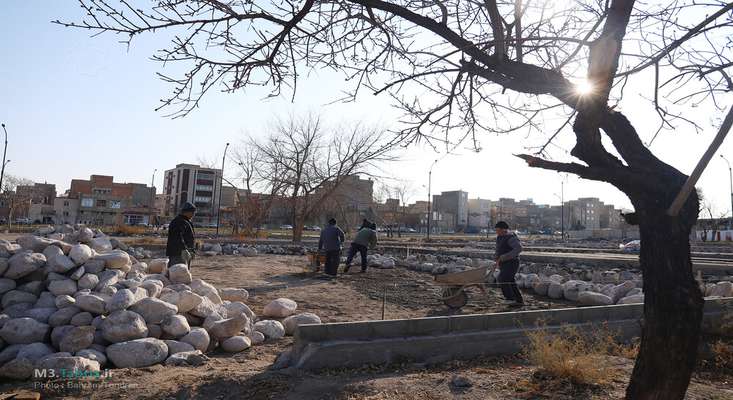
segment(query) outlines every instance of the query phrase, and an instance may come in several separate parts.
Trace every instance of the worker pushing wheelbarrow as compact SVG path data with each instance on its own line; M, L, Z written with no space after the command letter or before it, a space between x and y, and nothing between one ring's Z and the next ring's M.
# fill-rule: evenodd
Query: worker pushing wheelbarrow
M478 268L466 271L435 276L435 285L446 286L442 291L442 300L449 307L453 309L459 309L467 303L468 295L465 289L472 287L477 287L485 294L485 288L487 284L487 277L493 282L495 269L499 267L499 273L496 280L496 285L500 287L505 298L504 303L509 306L524 306L522 295L515 282L515 276L520 267L519 255L523 249L517 235L510 231L507 222L499 221L495 226L497 236L496 240L495 261L494 266Z

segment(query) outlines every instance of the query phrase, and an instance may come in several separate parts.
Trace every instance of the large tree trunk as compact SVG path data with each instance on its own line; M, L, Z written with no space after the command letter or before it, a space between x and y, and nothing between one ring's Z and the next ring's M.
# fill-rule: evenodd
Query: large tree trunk
M700 289L693 276L690 254L689 234L696 218L697 197L693 194L684 212L678 217L668 217L663 206L667 204L663 196L658 196L654 207L636 205L642 243L640 257L643 274L643 289L645 294L644 317L641 346L627 391L627 399L640 400L671 400L684 398L696 362L697 350L700 333L704 300Z
M304 226L304 219L296 216L296 218L294 218L293 231L293 243L301 243L303 234Z

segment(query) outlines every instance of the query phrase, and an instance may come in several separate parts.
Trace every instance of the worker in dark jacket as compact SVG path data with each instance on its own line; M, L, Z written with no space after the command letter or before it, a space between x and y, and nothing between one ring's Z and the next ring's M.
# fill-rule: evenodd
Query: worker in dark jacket
M326 256L325 269L325 273L333 277L337 276L337 271L340 260L341 249L345 238L344 233L337 225L337 221L333 218L328 221L328 225L321 231L318 247L319 252L324 251Z
M495 260L499 270L498 283L500 284L503 295L505 298L505 304L512 306L523 306L523 299L515 280L515 276L520 266L519 255L523 249L517 235L509 231L509 227L507 223L503 221L499 221L495 226L497 236L496 241Z
M350 247L347 258L344 273L349 271L352 261L357 252L360 253L361 259L361 272L364 273L367 271L367 253L369 248L374 249L377 244L376 224L365 221L357 233Z
M193 204L186 202L182 207L179 214L170 222L168 232L168 237L166 249L166 255L169 259L168 265L169 267L176 264L186 264L190 267L190 263L195 254L194 229L191 220L195 214L196 208Z

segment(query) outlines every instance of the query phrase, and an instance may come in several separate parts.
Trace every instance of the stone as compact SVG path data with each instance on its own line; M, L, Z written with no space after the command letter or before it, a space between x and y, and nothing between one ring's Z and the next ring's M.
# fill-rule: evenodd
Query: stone
M22 279L31 281L18 286L17 290L23 291L38 296L42 293L45 287L42 276L33 276L39 273L43 274L43 270L39 270L29 276Z
M106 352L109 361L119 368L137 368L149 366L163 362L168 357L168 350L167 346L163 341L153 338L142 338L113 344L107 347Z
M55 302L56 304L56 297L51 293L47 291L40 292L40 294L38 299L34 305L35 308L57 308Z
M225 288L220 291L222 300L234 302L240 302L245 303L248 299L249 295L246 289L236 288Z
M206 317L202 325L202 327L208 331L210 331L211 328L215 322L220 321L225 319L222 315L217 312L216 312Z
M54 243L54 241L49 239L33 235L22 235L16 238L16 243L21 246L22 249L38 253L42 252L45 248Z
M191 351L195 350L193 346L187 343L176 340L164 340L164 341L168 347L169 351L169 356L177 353Z
M175 305L168 303L156 298L147 297L147 298L142 299L130 307L130 310L139 314L144 318L146 322L158 324L162 322L165 317L170 315L174 315L178 313L178 309Z
M97 286L99 282L99 278L97 275L90 273L85 273L79 280L77 284L79 289L87 289L92 290Z
M135 296L130 289L123 289L117 291L106 304L106 308L107 312L111 312L119 310L123 310L133 305L136 301Z
M288 317L284 319L282 323L284 327L286 335L293 335L297 326L299 325L312 324L321 324L321 319L315 314L306 312Z
M250 338L252 345L256 345L264 342L266 338L265 337L263 333L256 331L254 331L250 333L248 337Z
M16 288L16 284L15 280L10 279L6 278L0 278L0 295L1 295Z
M81 326L90 325L92 322L94 317L93 317L91 313L87 312L82 312L75 315L71 318L70 324L76 326Z
M212 285L202 280L197 278L198 279L193 279L190 286L193 292L202 296L208 297L211 302L215 304L221 304L222 300L216 288Z
M716 284L715 288L711 289L710 296L721 297L733 297L733 283L726 281L721 281Z
M23 303L28 303L32 305L38 300L38 297L34 294L23 291L17 290L12 290L5 293L2 297L0 304L5 308L18 304Z
M54 347L58 348L63 337L75 327L67 324L62 326L54 327L51 333L51 342Z
M32 344L23 345L21 349L18 352L16 358L21 359L26 359L35 362L41 359L46 356L54 353L56 351L52 347L45 343L40 342L30 343Z
M547 296L548 291L550 283L552 282L545 278L544 279L539 281L532 284L532 287L534 291L537 295L543 296Z
M74 269L77 265L71 258L63 254L59 254L50 259L46 259L51 269L51 271L59 273L66 273Z
M550 298L555 299L562 299L564 290L563 284L556 281L552 281L548 287L547 294Z
M108 237L104 236L101 236L93 238L88 245L94 250L99 253L109 252L113 250L113 246Z
M69 276L69 278L75 281L77 281L84 275L86 271L84 267L85 266L83 266L76 268Z
M49 357L39 361L38 366L39 369L52 370L55 372L55 376L63 376L64 371L68 375L72 370L73 373L78 375L86 372L88 376L96 376L96 374L100 372L100 364L98 361L83 357L77 356L72 356L70 357Z
M625 297L634 296L634 295L643 294L643 290L641 288L637 288L635 287L628 292Z
M6 271L9 265L9 259L4 257L0 257L0 276L2 276Z
M578 300L582 305L593 306L612 305L613 301L611 297L597 292L585 291L578 294Z
M49 245L44 249L42 253L46 258L46 260L52 260L55 256L60 255L64 255L64 254L63 250L59 247L54 245Z
M39 322L31 318L24 317L26 318L16 318L8 320L0 329L0 336L6 343L13 344L28 344L36 342L44 342L48 337L50 330L50 326L47 324Z
M158 280L146 280L139 286L146 290L149 297L157 298L161 293L164 286L162 282Z
M95 328L91 326L76 326L67 333L62 339L59 345L60 351L65 352L74 353L89 347L93 343Z
M233 318L229 318L214 322L209 330L210 335L217 340L219 340L237 335L250 323L247 317L243 315L240 315Z
M130 258L129 254L121 250L113 250L113 251L95 256L95 260L104 260L105 267L113 269L120 269L126 266L130 265Z
M94 237L94 233L90 228L86 227L81 227L78 232L77 235L77 240L82 243L89 243Z
M0 366L16 358L18 353L28 344L11 344L3 349L0 353Z
M251 320L255 320L256 318L255 314L251 310L247 305L241 302L231 302L223 305L223 307L226 311L227 317L233 317L237 315L242 314L246 316Z
M163 331L160 325L158 324L153 324L149 323L147 324L148 332L148 337L150 337L159 339L163 336Z
M234 336L226 339L221 342L220 346L223 351L231 353L235 353L243 351L249 348L252 344L250 338L243 336Z
M14 279L18 279L31 274L41 268L45 264L46 260L42 253L38 253L21 252L23 253L17 253L10 258L8 262L10 264L4 274L4 278Z
M628 292L635 288L636 284L632 281L626 281L616 286L611 290L611 294L610 296L615 304L622 298L627 296Z
M94 290L99 291L103 290L106 287L114 285L119 282L120 274L119 270L113 270L109 269L96 274L99 278L99 282Z
M179 293L179 299L177 305L180 312L188 312L192 310L198 306L202 301L202 297L197 294L192 292L193 291L185 290L180 292Z
M165 274L167 266L168 260L167 258L161 258L157 259L150 260L148 264L148 273L155 274Z
M618 304L643 304L644 302L644 295L642 294L635 294L633 295L624 297L620 299L617 303Z
M192 277L186 264L176 264L171 266L168 270L169 279L173 283L180 283L187 284L192 282Z
M69 279L59 280L51 281L48 285L48 290L56 296L67 295L74 295L77 291L77 285L76 281Z
M189 333L191 329L185 317L181 315L168 315L163 319L161 326L162 330L173 337L178 338L183 336Z
M48 320L48 324L52 327L56 327L64 325L69 325L71 321L74 316L81 312L80 308L73 306L70 306L59 309L50 316Z
M198 305L188 312L197 317L205 318L217 312L217 305L212 302L208 297L202 295L201 301Z
M121 310L110 313L101 324L102 335L104 339L112 343L117 343L146 337L148 334L148 329L143 317L133 311L125 310Z
M3 313L7 315L11 318L18 318L25 317L28 311L33 308L33 303L19 303L21 304L16 304L3 309Z
M85 269L87 273L97 274L103 271L105 267L105 265L104 260L99 260L91 259L85 263L84 264Z
M93 253L91 248L85 244L77 244L73 245L69 253L69 256L74 263L78 266L84 264L92 257Z
M263 311L263 315L267 317L282 318L287 317L294 314L297 309L297 303L291 299L283 298L279 298L272 301L265 306Z
M107 359L106 355L102 352L98 350L94 349L84 349L79 351L74 355L96 361L99 363L100 367L107 365Z
M39 322L47 324L50 318L57 310L55 307L48 307L44 308L33 308L27 311L23 316L31 318Z
M285 330L283 326L279 321L271 320L264 320L262 321L258 321L254 326L254 330L260 332L268 339L279 339L285 336Z
M189 333L181 338L180 341L191 345L197 350L204 352L208 349L210 342L210 337L207 331L203 328L197 327L193 327Z
M210 359L199 350L192 351L175 353L168 357L165 362L165 366L200 366L206 364L208 361Z
M76 301L75 305L83 311L87 311L93 314L99 315L104 313L106 308L106 304L105 300L101 297L96 295L88 294L83 294L76 297Z
M169 288L170 287L165 287L161 292L159 299L168 303L175 305L177 305L179 301L180 296L178 292Z
M563 297L568 300L574 301L578 301L579 293L590 290L591 286L590 284L584 281L578 280L571 280L563 283Z
M57 308L60 309L72 306L74 305L76 300L74 298L69 295L62 295L56 297L54 303Z
M1 367L0 368L0 377L7 379L21 380L25 380L31 378L34 368L34 362L30 360L26 359L15 359L10 361Z

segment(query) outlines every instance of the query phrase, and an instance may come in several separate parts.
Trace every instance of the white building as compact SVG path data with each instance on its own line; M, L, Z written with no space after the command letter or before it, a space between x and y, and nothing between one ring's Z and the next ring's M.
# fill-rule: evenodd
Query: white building
M219 190L222 183L222 173L220 169L207 168L192 164L179 164L173 169L165 171L164 177L163 192L165 200L165 216L172 217L177 213L181 205L186 202L193 203L197 208L197 212L193 222L203 225L216 223L219 194Z

